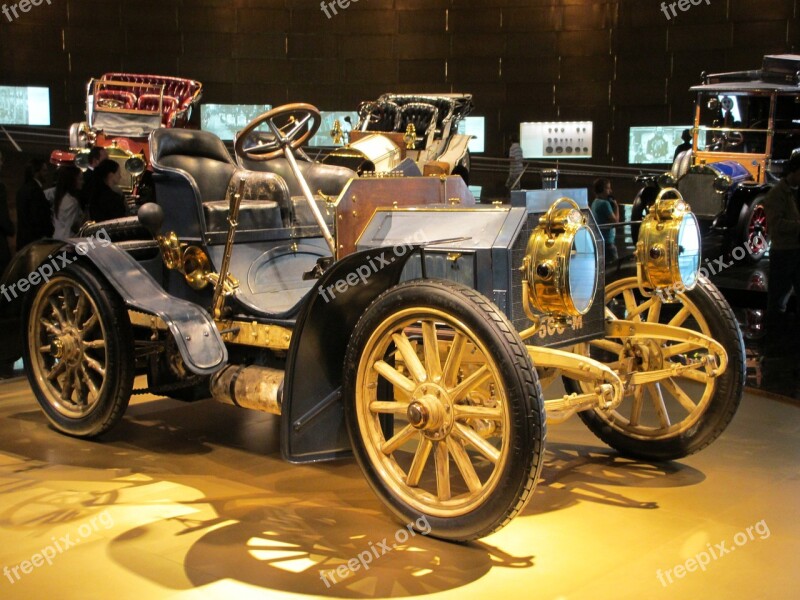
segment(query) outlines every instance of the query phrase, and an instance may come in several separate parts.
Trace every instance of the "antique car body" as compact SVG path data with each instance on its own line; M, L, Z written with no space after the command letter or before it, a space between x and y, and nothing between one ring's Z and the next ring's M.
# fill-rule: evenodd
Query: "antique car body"
M166 76L114 72L105 74L97 79L91 79L87 85L86 104L86 121L73 124L69 132L69 151L56 150L51 153L51 163L58 165L73 164L85 169L88 163L87 154L92 147L105 147L111 159L117 161L123 169L124 178L120 186L125 193L132 194L149 161L148 138L151 132L159 128L182 128L187 126L193 109L199 103L202 93L202 83L193 80Z
M767 55L761 70L703 75L703 83L690 89L696 96L693 136L693 149L678 156L670 173L662 177L664 185L677 187L690 204L705 232L722 235L727 250L740 246L746 248L748 260L759 261L768 249L766 214L763 207L763 198L780 175L782 165L793 149L800 146L800 55ZM657 192L658 185L653 180L634 206L634 219L645 210Z
M606 275L598 230L587 207L565 198L516 206L478 206L461 176L358 175L344 167L296 161L294 152L318 129L321 115L312 105L298 104L275 108L257 118L235 142L235 162L217 136L203 131L156 129L149 139L158 202L142 206L137 217L89 225L78 240L46 240L29 246L15 257L0 288L2 323L22 325L2 349L7 357L21 352L36 399L53 427L78 438L99 436L123 418L136 374L146 374L150 392L189 401L209 397L235 406L281 415L282 455L291 462L325 461L354 454L372 489L403 523L425 516L434 536L462 542L487 535L506 525L529 502L542 466L547 421L559 423L577 412L597 436L625 454L651 460L671 460L695 452L718 437L732 418L741 397L744 363L741 335L730 308L707 280L697 275L700 265L698 224L676 190L663 190L643 223L634 269ZM562 376L568 391L541 392Z
M376 100L362 103L359 109L359 121L349 136L349 142L345 147L334 150L325 160L326 164L345 166L359 173L397 170L405 160L416 166L418 170L405 172L428 175L443 174L456 174L468 181L470 165L468 147L471 137L458 133L458 124L470 114L473 108L472 96L468 94L396 94L386 93Z

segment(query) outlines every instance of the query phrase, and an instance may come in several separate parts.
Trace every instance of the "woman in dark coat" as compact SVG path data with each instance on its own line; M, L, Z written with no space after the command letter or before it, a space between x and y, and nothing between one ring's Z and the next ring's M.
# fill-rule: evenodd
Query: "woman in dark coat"
M89 192L89 216L92 221L98 222L127 216L127 212L124 198L122 194L115 190L121 181L122 175L119 164L112 160L108 159L102 162L95 168Z
M47 174L47 163L40 159L32 159L26 168L24 185L17 192L17 250L21 249L28 244L37 240L51 237L54 231L50 204L45 196L43 187Z

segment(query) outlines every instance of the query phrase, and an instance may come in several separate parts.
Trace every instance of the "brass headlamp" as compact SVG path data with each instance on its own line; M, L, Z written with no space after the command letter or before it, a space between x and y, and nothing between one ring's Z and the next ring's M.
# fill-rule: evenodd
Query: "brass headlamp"
M698 223L689 206L678 191L668 187L660 192L641 226L636 249L639 284L644 295L650 295L654 292L671 299L675 294L693 289L697 282L701 259L700 248L701 243ZM667 200L668 195L673 197Z
M530 237L522 268L524 276L523 304L529 317L535 321L530 311L530 305L543 314L567 317L585 315L591 308L597 287L598 261L596 239L578 205L570 198L561 198L552 205Z

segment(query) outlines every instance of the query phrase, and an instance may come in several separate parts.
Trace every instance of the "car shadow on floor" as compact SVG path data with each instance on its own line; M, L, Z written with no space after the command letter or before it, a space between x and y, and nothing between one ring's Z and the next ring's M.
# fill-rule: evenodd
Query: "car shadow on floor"
M230 579L264 589L331 597L409 597L460 588L497 569L536 569L535 549L517 556L484 541L455 545L415 533L392 518L374 496L353 460L320 465L289 466L278 454L277 418L204 401L191 406L165 399L135 404L120 425L97 441L79 440L56 434L38 411L9 414L0 441L0 451L15 455L21 461L5 475L21 479L0 490L0 527L47 527L55 523L79 523L94 512L108 510L123 527L108 541L105 555L136 575L173 590L188 590ZM541 481L522 519L536 518L587 501L624 508L658 508L655 502L636 500L621 490L694 485L705 478L699 471L676 463L650 464L624 459L600 447L552 442L547 447ZM2 503L4 495L19 491L27 479L38 517L28 520L32 502ZM47 481L46 492L36 486Z

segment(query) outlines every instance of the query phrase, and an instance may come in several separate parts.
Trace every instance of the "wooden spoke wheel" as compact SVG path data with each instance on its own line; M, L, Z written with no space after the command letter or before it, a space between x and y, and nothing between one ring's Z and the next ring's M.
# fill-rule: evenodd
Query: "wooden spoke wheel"
M128 404L134 374L133 345L130 325L126 311L116 292L89 268L77 262L31 292L26 306L24 323L25 331L24 360L29 381L40 405L54 427L67 434L83 437L98 435L113 426L122 416Z
M466 287L446 282L420 281L400 285L378 298L360 320L351 342L345 367L348 378L345 396L348 426L357 459L374 490L404 522L410 523L425 515L432 528L432 534L446 539L467 540L488 535L511 519L529 499L541 465L544 436L544 413L538 382L525 348L508 322L486 299Z
M744 377L744 349L740 331L731 309L718 290L706 278L701 278L695 290L679 296L680 302L665 305L657 297L647 298L640 293L636 277L621 277L608 283L606 290L606 318L659 323L699 332L718 341L727 351L729 363L726 371L717 378L707 375L704 359L709 351L697 342L635 338L628 342L619 338L606 338L579 345L576 351L601 361L618 371L627 385L623 402L615 409L585 411L579 414L589 428L602 440L624 454L651 460L671 460L696 452L716 439L732 419L742 396ZM698 365L675 376L665 376L653 382L630 384L632 374L668 369L673 365ZM569 389L587 391L587 384L567 380Z

